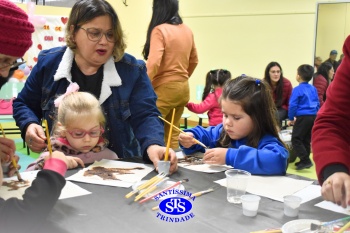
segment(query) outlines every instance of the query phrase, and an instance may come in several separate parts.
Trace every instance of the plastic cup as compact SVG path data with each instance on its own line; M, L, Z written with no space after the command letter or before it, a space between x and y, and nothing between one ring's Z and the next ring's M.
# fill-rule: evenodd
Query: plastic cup
M251 194L247 194L241 196L242 205L243 213L245 216L253 217L257 215L259 204L261 197L256 195Z
M170 161L158 161L158 173L160 173L164 172L165 174L169 174L170 166Z
M227 183L227 198L228 202L236 204L240 204L241 202L241 196L245 194L249 178L250 178L251 174L248 172L243 170L235 169L232 169L225 171Z
M10 162L6 162L8 163L3 163L2 165L2 169L3 173L7 173L9 170L9 165L12 163Z
M290 195L288 195L284 197L284 214L287 216L291 217L295 217L298 215L300 206L302 199L303 198L299 198L301 197Z

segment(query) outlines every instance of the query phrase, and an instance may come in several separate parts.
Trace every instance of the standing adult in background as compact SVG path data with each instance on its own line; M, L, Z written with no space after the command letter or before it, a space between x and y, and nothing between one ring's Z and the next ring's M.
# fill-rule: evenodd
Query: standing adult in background
M165 155L163 124L158 117L159 112L156 106L156 96L147 75L145 63L137 60L129 54L124 53L125 47L121 25L117 15L113 8L107 1L95 0L78 0L72 8L66 28L66 39L67 47L59 47L41 52L38 57L38 63L33 69L18 97L14 102L14 117L22 132L22 136L33 151L38 152L47 147L45 143L46 138L40 123L42 118L47 119L50 130L56 109L53 102L58 95L64 94L70 83L75 82L79 85L81 91L85 91L94 95L102 106L106 118L105 135L109 142L108 148L115 152L121 158L141 156L146 160L150 159L157 168L158 161ZM175 152L171 150L170 154L171 166L171 173L177 169L177 162Z
M158 97L157 102L157 106L163 117L170 122L172 117L172 110L175 109L174 125L179 126L181 117L185 106L189 100L189 87L188 80L197 66L198 61L197 52L194 40L193 34L189 27L184 24L178 13L179 7L178 0L153 0L153 14L148 28L146 42L142 53L145 60L147 60L147 73L152 83L152 85ZM178 138L179 132L173 129L171 139L171 148L178 148ZM164 125L165 143L168 139L169 125Z
M316 57L315 57L314 61L314 65L315 73L317 71L319 67L322 63L322 58L318 56Z
M329 84L333 79L334 74L334 70L332 64L328 62L323 62L315 74L313 80L313 85L316 87L318 94L320 104L320 108L323 105L326 99L326 92Z
M283 72L281 67L279 63L273 61L268 64L265 70L264 79L270 86L272 90L273 98L277 111L277 119L280 128L282 125L282 121L288 117L289 100L293 89L291 82L287 78L283 77Z
M325 62L328 62L332 64L334 71L335 72L336 72L338 65L338 63L336 59L337 57L337 50L331 50L330 53L329 57L326 61L325 59Z
M344 58L336 73L333 81L327 89L327 100L318 113L315 122L312 133L312 144L313 156L316 167L316 170L319 182L322 186L321 192L324 199L345 207L350 205L350 116L350 101L349 97L350 87L350 36L348 36L343 47Z
M17 59L21 58L32 45L32 34L34 31L34 26L29 22L27 14L13 3L6 0L1 0L0 3L0 70L0 87L7 82L11 66L16 63ZM18 162L19 157L14 154L16 149L13 140L6 138L0 138L0 155L1 163L5 163L8 164L11 160L11 156L15 156L15 158ZM13 175L15 171L11 164L5 168L9 176Z

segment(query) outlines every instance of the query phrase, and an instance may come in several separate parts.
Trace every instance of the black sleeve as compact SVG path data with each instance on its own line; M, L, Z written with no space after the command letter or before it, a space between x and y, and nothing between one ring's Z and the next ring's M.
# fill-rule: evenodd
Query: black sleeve
M343 172L349 174L349 171L345 165L341 164L333 164L329 165L323 169L322 174L323 177L322 182L326 180L330 176L336 172Z
M37 177L32 183L31 187L27 188L23 196L23 200L15 198L11 198L5 201L4 199L0 198L0 232L12 233L23 232L35 232L36 227L40 226L41 222L45 220L48 215L57 201L66 182L64 178L60 174L50 170L43 170L37 173Z

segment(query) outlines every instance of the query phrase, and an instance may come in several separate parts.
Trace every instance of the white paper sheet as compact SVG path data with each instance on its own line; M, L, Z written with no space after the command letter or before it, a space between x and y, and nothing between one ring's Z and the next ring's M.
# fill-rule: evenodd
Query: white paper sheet
M194 165L180 164L179 162L178 166L195 171L207 173L215 173L225 171L229 169L232 169L233 167L225 165L214 165L204 164Z
M68 180L87 183L119 187L123 187L127 188L132 186L136 182L140 181L144 177L152 171L154 170L153 165L149 165L138 163L124 162L120 161L108 160L104 159L94 163L88 167L81 170L75 174L65 179ZM100 177L96 175L92 176L84 176L85 171L94 167L98 167L99 166L109 168L130 168L141 167L145 169L140 170L134 169L136 170L131 170L133 174L119 174L115 173L113 174L118 180L114 180L108 179L104 180Z
M23 199L22 197L26 189L30 186L32 182L36 177L38 171L32 171L28 172L24 172L20 173L23 180L29 181L29 186L10 191L8 190L11 188L4 186L0 186L0 197L6 200L12 197L18 198L19 199ZM92 193L82 188L77 185L67 181L66 184L62 190L61 194L59 198L59 199L63 199L91 194ZM16 175L15 177L5 178L2 180L8 182L13 180L17 180L17 179Z
M306 187L293 194L293 195L298 196L302 198L302 200L301 204L305 203L313 199L317 198L321 196L321 186L319 185L310 185Z
M209 173L215 173L224 171L233 168L232 166L222 165L215 165L203 164L193 165L189 165L185 163L178 163L178 166L191 170L200 172ZM183 159L187 156L181 151L176 152L177 159ZM192 155L192 156L196 156L199 157L203 156L203 153L199 152L197 152Z
M312 184L314 182L312 181L299 180L287 177L281 176L251 176L249 180L248 186L246 192L265 197L282 202L283 202L283 197L287 195L292 195L304 188ZM225 187L226 187L226 178L220 180L214 181L217 183Z
M315 206L325 209L335 212L341 213L343 214L350 215L350 207L344 208L333 203L328 201L322 201L322 202L315 204Z

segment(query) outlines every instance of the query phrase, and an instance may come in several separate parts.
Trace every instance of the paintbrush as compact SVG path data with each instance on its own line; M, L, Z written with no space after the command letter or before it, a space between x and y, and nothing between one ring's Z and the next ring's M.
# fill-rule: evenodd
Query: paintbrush
M165 173L163 172L153 177L144 183L139 186L134 190L128 193L128 194L124 197L129 198L141 190L146 188L156 182L156 179L157 181L159 177L163 178L165 175Z
M48 144L49 154L50 159L52 156L52 150L50 138L48 126L47 120L45 118L44 121L43 120L45 127L46 135Z
M209 189L198 192L193 194L189 197L186 199L192 199L194 197L198 197L203 195L214 191L214 188L209 188Z
M166 150L165 154L164 161L168 161L169 150L171 142L171 138L173 126L175 113L175 108L174 108L172 113L172 117L171 121L170 126L168 137L167 145L166 146Z
M348 222L348 223L344 225L344 226L340 229L335 233L342 233L350 227L350 222Z
M251 232L249 233L282 233L282 230L280 229L268 229L259 231Z
M156 182L150 186L146 189L141 192L138 196L136 196L134 201L136 202L137 201L149 193L153 192L155 190L160 187L160 186L164 184L163 183L169 179L169 177L163 177L162 179Z
M15 169L15 173L17 177L18 181L22 182L24 181L21 177L20 172L19 174L18 167L16 161L13 154L12 156L11 154L11 159L13 166ZM6 136L3 128L1 124L0 123L0 128L2 132L3 137L6 138Z
M159 118L165 122L170 125L177 130L182 133L186 134L186 132L177 127L166 120L160 116L158 116ZM193 138L196 143L207 149L209 148L206 146L206 145L194 138Z
M189 181L189 179L184 179L182 180L177 182L171 185L156 193L151 196L148 197L144 199L139 202L141 204L153 198L161 193L171 189L181 184Z

